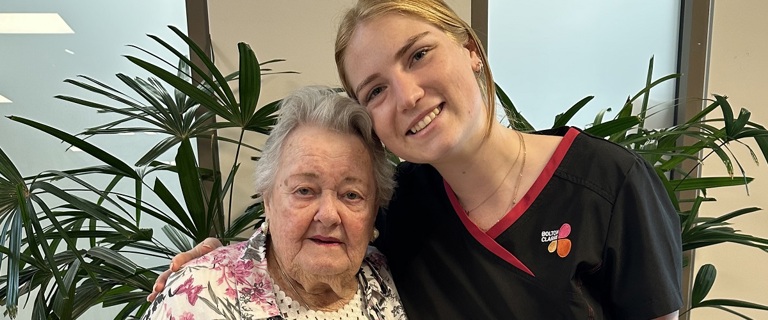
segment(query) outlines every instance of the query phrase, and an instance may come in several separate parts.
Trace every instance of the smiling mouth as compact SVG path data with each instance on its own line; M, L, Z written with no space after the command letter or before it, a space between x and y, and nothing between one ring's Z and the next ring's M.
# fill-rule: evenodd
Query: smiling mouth
M425 128L435 119L438 114L440 114L442 107L442 103L441 105L437 107L425 116L415 125L408 131L408 134L413 134L417 133Z

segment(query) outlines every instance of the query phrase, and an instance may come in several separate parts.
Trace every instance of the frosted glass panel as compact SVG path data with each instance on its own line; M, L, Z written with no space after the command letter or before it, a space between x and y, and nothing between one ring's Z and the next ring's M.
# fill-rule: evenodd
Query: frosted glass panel
M538 129L551 128L555 116L589 94L596 97L568 124L582 127L592 122L598 111L607 108L614 109L605 118L613 117L629 95L633 95L644 87L649 59L655 57L654 79L677 71L680 2L667 0L621 1L594 0L556 1L489 0L488 48L490 61L495 78L525 117ZM651 105L661 104L656 110L667 110L656 117L655 121L672 122L671 102L674 98L674 81L668 81L665 85L658 87L652 92Z

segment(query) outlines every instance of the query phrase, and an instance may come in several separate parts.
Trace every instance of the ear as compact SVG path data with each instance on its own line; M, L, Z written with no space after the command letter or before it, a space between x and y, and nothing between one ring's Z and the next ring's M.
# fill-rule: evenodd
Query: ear
M264 214L265 218L269 218L271 211L270 209L271 205L271 197L267 196L268 195L263 195Z
M469 55L471 65L474 72L480 72L482 68L482 61L480 58L479 48L473 39L469 38L464 47L467 51Z

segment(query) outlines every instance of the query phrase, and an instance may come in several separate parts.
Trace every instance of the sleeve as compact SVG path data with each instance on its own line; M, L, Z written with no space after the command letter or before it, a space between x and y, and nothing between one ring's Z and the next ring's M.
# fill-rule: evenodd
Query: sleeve
M612 304L608 308L618 319L650 319L674 312L682 306L681 288L682 268L682 244L679 217L654 169L642 158L635 156L635 163L628 172L615 200L604 251L608 285L608 298Z
M247 243L242 242L231 246L221 247L188 263L177 272L171 275L165 288L152 304L142 320L169 319L183 320L206 319L263 319L279 314L274 297L271 280L266 273L266 264L262 264L250 259L241 259Z
M215 300L215 297L211 297L212 288L209 288L210 283L201 283L206 277L201 273L207 273L206 270L185 267L170 276L166 288L158 296L142 319L143 320L174 319L202 319L211 318L216 314L211 312L207 305L209 301Z

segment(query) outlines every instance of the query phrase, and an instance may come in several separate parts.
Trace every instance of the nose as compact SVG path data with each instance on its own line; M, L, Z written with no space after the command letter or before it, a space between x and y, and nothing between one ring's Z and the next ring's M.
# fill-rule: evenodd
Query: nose
M325 226L332 226L340 223L339 206L341 205L339 199L331 192L324 192L318 200L319 204L315 215L314 220L319 222Z
M403 111L414 107L417 103L424 95L424 91L415 79L413 74L401 73L393 82L394 91L397 98L397 104L398 110Z

